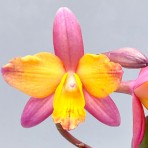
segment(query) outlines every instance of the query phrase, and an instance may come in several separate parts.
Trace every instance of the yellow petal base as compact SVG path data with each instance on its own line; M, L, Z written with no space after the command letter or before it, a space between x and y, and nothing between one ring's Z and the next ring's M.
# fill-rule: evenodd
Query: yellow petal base
M77 68L77 72L76 72L80 78L83 84L85 89L93 96L97 98L104 98L117 89L120 83L122 76L122 67L118 64L110 61L108 57L102 54L98 55L89 54L85 54L80 60L80 61Z
M142 104L148 109L148 82L146 82L144 83L138 87L134 90L135 95L139 98Z
M74 73L66 73L63 77L61 82L57 88L55 93L54 100L54 110L52 116L55 123L60 123L65 130L71 130L77 127L79 123L84 121L85 119L86 114L84 108L85 104L84 97L82 90L82 85L80 80L78 76Z
M52 94L56 89L56 88L60 82L65 72L65 70L61 61L58 57L52 54L44 52L31 56L32 55L29 55L24 57L20 57L12 59L9 63L2 68L3 72L3 76L7 83L14 87L31 96L37 98L42 98L47 97L47 96Z

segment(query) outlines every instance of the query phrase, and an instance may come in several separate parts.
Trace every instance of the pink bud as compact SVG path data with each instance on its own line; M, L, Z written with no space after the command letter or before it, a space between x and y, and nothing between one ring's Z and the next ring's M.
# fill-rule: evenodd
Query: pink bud
M126 68L142 68L148 66L148 58L143 54L141 52L134 48L122 48L108 52L102 54L104 54L112 61L118 63L122 66Z

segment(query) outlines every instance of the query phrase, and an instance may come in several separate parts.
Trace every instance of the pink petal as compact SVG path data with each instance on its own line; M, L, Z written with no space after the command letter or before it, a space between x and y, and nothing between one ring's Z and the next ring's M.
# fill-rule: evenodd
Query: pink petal
M140 74L139 72L139 76L144 74L147 73L148 75L148 66L146 67L141 69Z
M53 38L55 54L62 60L65 66L66 70L75 70L79 60L83 55L84 54L84 50L82 36L80 27L78 22L76 18L72 12L67 8L63 7L65 8L60 8L57 12L56 16L55 17L53 29Z
M21 122L22 126L27 128L32 127L40 123L48 117L50 116L53 110L53 95L52 95L48 97L43 99L31 98L30 99L27 103L23 111L21 118Z
M132 144L132 148L138 148L139 144L141 143L144 136L145 128L145 120L144 111L139 99L134 95L133 98L133 105L132 103L133 107L133 133Z
M120 115L118 110L115 104L109 96L103 99L96 98L92 96L85 91L84 90L85 101L86 99L85 109L97 119L103 123L108 125L111 126L119 126L120 124Z
M142 84L146 82L148 82L148 67L144 67L146 68L142 68L137 79L135 81L135 88L136 88Z

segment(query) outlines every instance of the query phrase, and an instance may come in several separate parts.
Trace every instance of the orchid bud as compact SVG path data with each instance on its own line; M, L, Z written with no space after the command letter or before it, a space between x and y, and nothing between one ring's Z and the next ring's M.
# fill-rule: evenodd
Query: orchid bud
M126 68L142 68L148 66L148 58L143 54L141 52L134 48L122 48L108 52L102 53L104 54L112 61L118 63L122 66Z

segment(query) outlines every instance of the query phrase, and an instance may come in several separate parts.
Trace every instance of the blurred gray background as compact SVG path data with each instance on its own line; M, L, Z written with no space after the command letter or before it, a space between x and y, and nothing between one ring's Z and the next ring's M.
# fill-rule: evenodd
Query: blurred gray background
M148 1L146 0L88 0L66 0L0 0L0 67L5 64L14 57L37 53L43 51L53 52L52 31L53 20L56 12L59 7L65 6L69 8L74 12L80 23L82 30L85 48L85 52L94 53L98 53L123 47L134 47L145 53L148 57ZM30 97L22 93L6 84L0 74L0 144L0 148L55 148L59 147L64 148L74 148L74 146L67 142L57 131L51 117L46 120L39 125L35 127L28 129L21 127L20 118L23 108ZM132 130L132 119L131 96L123 94L112 94L111 96L119 108L121 116L121 125L118 127L111 127L104 125L88 114L84 124L80 124L78 128L71 132L73 135L92 146L94 148L131 148ZM124 70L124 80L133 79L137 77L139 70Z

